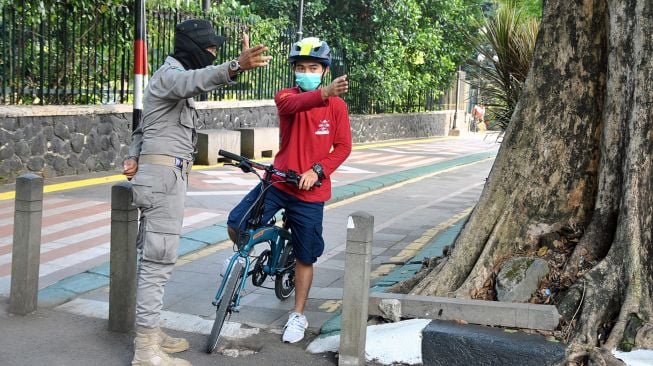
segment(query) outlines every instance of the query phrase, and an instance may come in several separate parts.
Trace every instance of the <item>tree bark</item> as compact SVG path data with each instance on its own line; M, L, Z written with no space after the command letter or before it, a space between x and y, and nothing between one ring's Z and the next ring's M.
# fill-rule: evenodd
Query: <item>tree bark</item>
M577 311L565 313L570 326L571 350L619 347L632 321L651 322L653 285L653 218L653 190L651 160L653 147L653 2L649 0L546 0L531 70L480 200L455 242L452 253L410 291L414 294L483 298L483 289L499 265L509 257L533 252L546 243L546 236L554 233L581 232L582 236L569 256L563 272L574 284L555 301ZM589 354L584 350L581 355L587 361L603 357L601 352Z

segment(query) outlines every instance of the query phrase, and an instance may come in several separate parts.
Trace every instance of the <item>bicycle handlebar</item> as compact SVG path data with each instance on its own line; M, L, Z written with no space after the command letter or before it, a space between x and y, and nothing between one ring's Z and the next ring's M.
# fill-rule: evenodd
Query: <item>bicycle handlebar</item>
M250 172L252 167L265 171L269 173L283 178L286 182L290 182L298 186L301 178L301 175L294 171L290 170L285 172L277 169L270 165L259 163L242 156L221 149L217 152L220 155L231 160L239 162L238 164L234 164L246 172ZM318 180L313 186L321 187L321 182Z
M220 149L218 153L218 154L227 158L233 160L240 162L244 157L235 154L228 151L227 151Z

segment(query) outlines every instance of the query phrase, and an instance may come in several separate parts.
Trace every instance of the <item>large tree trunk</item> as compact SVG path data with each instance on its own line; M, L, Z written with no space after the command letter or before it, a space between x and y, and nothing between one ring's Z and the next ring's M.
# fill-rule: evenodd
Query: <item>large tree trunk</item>
M551 0L546 2L532 67L493 168L478 204L457 239L451 253L427 276L413 288L410 293L480 298L489 298L486 285L502 262L513 256L532 252L550 243L552 235L572 245L560 270L563 291L554 299L568 319L572 349L604 346L611 349L619 345L629 322L651 322L653 285L652 224L653 199L651 159L653 147L653 37L653 0ZM572 240L581 233L580 240Z

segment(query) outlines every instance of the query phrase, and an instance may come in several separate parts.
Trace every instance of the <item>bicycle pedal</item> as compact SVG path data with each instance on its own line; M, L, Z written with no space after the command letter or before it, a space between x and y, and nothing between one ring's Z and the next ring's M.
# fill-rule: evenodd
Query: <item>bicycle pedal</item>
M240 306L236 307L232 307L231 310L232 313L239 313L240 311Z

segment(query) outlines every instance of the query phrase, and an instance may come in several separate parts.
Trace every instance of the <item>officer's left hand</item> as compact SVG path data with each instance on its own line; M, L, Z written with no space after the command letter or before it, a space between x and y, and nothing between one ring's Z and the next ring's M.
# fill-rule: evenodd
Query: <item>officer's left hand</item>
M242 48L242 52L238 57L238 61L242 70L249 70L254 68L267 66L272 58L272 56L267 56L263 54L270 49L262 44L250 48L249 43L249 37L247 33L243 33Z
M131 158L129 158L124 161L123 162L123 174L130 180L135 175L138 170L138 164L136 160Z
M316 172L312 169L310 169L301 174L301 178L299 184L299 188L305 190L310 190L313 186L318 180L318 176Z

